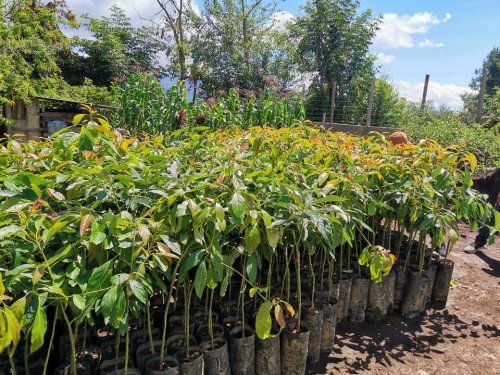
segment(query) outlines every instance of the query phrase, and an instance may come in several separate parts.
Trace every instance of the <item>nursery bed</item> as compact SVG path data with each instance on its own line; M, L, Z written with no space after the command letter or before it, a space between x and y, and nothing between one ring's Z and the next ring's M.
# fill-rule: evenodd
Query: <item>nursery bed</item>
M498 318L500 314L500 242L491 246L481 255L470 255L462 252L463 247L473 241L475 235L466 225L460 225L460 237L450 258L456 262L453 277L458 286L450 291L448 303L444 309L435 303L431 304L424 315L414 319L404 319L397 315L391 315L383 324L356 324L344 323L337 327L337 341L331 356L323 356L316 366L308 365L308 374L416 374L420 375L433 374L499 374L498 362L500 358L500 327Z

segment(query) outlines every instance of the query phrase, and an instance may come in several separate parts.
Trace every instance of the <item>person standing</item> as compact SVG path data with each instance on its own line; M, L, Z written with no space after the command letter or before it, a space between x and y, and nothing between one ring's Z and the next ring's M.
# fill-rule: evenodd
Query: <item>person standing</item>
M469 254L474 254L479 251L483 251L488 241L488 238L490 234L490 227L494 225L495 221L495 216L492 210L490 219L486 225L481 226L476 237L474 242L464 248L464 251ZM496 198L496 202L493 209L500 213L500 191Z

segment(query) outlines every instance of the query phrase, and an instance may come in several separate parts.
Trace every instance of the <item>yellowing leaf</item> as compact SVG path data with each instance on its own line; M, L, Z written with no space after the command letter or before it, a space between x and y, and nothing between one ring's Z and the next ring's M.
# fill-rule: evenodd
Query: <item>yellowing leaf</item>
M151 235L151 233L147 226L143 225L141 225L140 227L139 225L138 233L142 240L143 240L144 244L147 244Z
M46 267L42 265L34 270L32 278L33 285L35 285L40 281L43 276L43 275L45 272Z
M159 242L158 241L157 246L161 254L167 257L167 258L180 259L177 255L173 254L168 246L164 243Z
M130 145L136 141L138 139L135 137L131 138L130 138L122 142L120 146L123 150L127 151Z
M458 287L458 282L454 279L453 278L450 282L450 287L453 288L453 289Z
M278 303L276 306L275 304L275 309L274 311L275 317L281 329L285 328L286 323L284 317L283 311L280 305Z
M65 200L65 196L61 193L54 190L55 189L48 188L47 191L50 197L51 197L59 201Z

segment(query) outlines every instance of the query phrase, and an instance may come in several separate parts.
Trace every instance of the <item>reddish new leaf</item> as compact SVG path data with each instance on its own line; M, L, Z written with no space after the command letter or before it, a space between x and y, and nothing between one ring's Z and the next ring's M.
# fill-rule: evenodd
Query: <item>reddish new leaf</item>
M91 223L91 216L92 215L88 214L84 216L83 215L80 225L80 236L83 236L87 231Z

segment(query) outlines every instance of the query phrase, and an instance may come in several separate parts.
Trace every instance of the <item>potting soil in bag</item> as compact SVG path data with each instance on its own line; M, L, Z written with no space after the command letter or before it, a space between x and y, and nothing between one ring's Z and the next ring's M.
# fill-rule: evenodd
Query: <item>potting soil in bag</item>
M355 323L362 323L365 319L365 313L368 301L368 296L370 284L370 279L355 278L352 282L351 290L348 313L348 317L350 322Z
M282 334L281 349L281 374L294 375L304 375L306 370L309 338L309 331L302 323L301 327L302 331L299 333L294 333L287 329L284 330Z
M203 353L200 347L191 347L189 350L189 358L185 357L185 353L181 352L178 357L180 366L180 375L204 375L204 366Z
M424 274L420 275L416 272L411 272L409 275L401 308L401 314L406 317L412 318L418 316L424 309L428 286L430 281L428 277Z
M441 260L438 265L435 277L434 284L432 292L432 298L436 301L440 301L445 302L447 301L454 267L454 262L450 260Z
M395 272L396 278L394 294L394 302L393 309L399 312L404 296L407 282L408 278L408 274L405 270L399 269L398 268Z
M370 284L368 298L368 302L366 312L366 319L371 322L377 323L382 321L386 316L387 312L386 295L385 283L383 281L378 283L371 281L370 280Z
M438 262L431 262L431 263L428 270L426 271L426 275L429 279L429 284L428 286L426 298L426 302L430 302L431 300L433 287L436 274L438 266Z
M383 280L386 289L385 293L386 301L386 312L387 314L391 314L394 310L395 287L396 283L396 274L394 270L392 270Z
M338 300L337 315L337 321L339 322L343 321L347 318L348 314L349 302L352 280L351 278L340 280L339 296Z
M333 347L335 342L335 338L337 319L337 300L332 298L330 303L323 305L323 322L321 338L321 351L323 352L330 353Z
M318 308L320 306L316 306L315 309L311 309L310 305L304 304L303 307L303 320L310 328L308 348L308 357L311 362L315 363L319 361L321 349L321 340L323 324L323 310Z
M229 375L231 374L228 350L227 344L224 338L219 337L214 339L214 347L210 341L204 342L200 344L201 347L204 351L203 355L204 361L205 375Z
M263 340L256 338L255 367L255 375L279 375L281 370L280 343L280 335L276 335Z
M255 334L252 328L246 326L243 332L243 326L237 326L231 330L229 342L229 353L231 373L234 375L255 375Z

